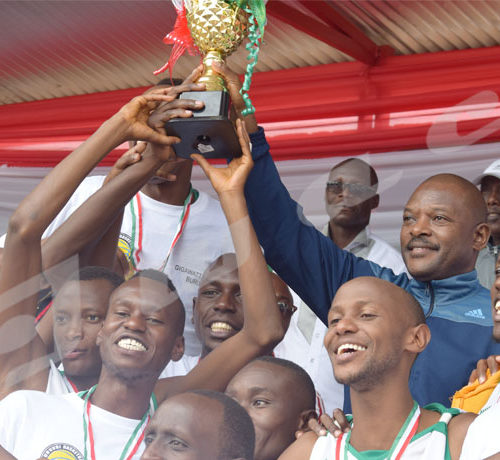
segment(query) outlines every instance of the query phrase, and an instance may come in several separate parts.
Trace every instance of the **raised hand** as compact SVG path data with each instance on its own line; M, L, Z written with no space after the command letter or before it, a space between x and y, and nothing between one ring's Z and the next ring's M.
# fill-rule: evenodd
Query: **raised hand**
M234 119L239 118L243 119L248 133L254 133L259 129L254 115L250 114L245 116L242 115L242 111L247 107L240 92L242 85L239 76L228 67L224 62L214 61L212 65L214 71L220 74L224 78L231 100L231 114Z
M239 142L243 153L241 157L235 158L225 167L213 167L201 154L192 154L191 157L197 161L204 171L218 195L231 194L233 193L242 194L246 180L253 166L253 162L250 150L250 141L244 124L239 118L236 123Z
M124 171L125 169L141 160L141 156L144 151L146 147L146 142L139 142L122 155L114 164L105 179L103 185L107 183Z
M122 136L124 140L142 140L162 144L171 145L180 141L178 138L166 136L165 134L157 131L147 124L151 113L163 102L167 103L175 100L176 94L171 94L171 88L162 88L153 90L147 94L144 94L136 97L122 107L113 118L116 118L125 124Z

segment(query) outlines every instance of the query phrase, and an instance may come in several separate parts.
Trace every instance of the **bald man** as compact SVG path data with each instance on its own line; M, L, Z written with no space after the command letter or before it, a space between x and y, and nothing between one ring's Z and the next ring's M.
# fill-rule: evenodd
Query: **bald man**
M482 357L500 353L500 347L491 340L492 321L489 311L489 293L479 284L474 267L478 253L485 245L489 237L485 204L480 193L473 184L455 175L443 174L428 179L416 189L405 207L401 232L401 250L407 268L413 279L404 274L396 275L389 269L357 257L342 249L312 226L303 215L301 207L293 200L281 182L262 128L255 128L250 134L254 167L246 183L245 192L251 218L269 264L277 273L312 309L325 324L332 299L340 286L350 279L361 276L375 276L392 282L413 294L424 309L434 339L416 361L410 377L410 387L413 395L421 405L437 401L449 406L449 398L455 390L467 383L469 370ZM239 97L234 84L229 87L233 102ZM245 118L247 126L254 126L255 120L251 114ZM346 392L344 408L350 409L349 398Z
M351 387L353 425L351 431L337 439L330 434L319 438L313 433L304 434L280 456L280 460L310 459L314 460L353 459L366 458L376 450L377 458L426 459L459 459L467 429L475 418L475 414L460 414L457 409L447 409L438 403L422 408L413 399L408 387L410 371L417 355L423 351L431 338L422 310L413 296L401 288L387 281L369 277L362 277L348 282L339 289L333 301L328 317L329 328L324 341L333 366L336 380Z

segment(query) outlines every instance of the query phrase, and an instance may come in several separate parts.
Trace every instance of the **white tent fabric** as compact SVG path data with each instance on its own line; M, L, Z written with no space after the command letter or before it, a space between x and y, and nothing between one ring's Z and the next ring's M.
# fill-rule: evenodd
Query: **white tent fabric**
M380 207L373 213L371 227L373 232L399 248L399 232L403 207L416 186L426 178L432 175L445 172L458 174L470 180L474 179L493 161L500 157L500 143L492 143L431 150L404 151L364 155L363 159L373 165L379 175ZM292 195L304 208L305 214L316 227L322 227L328 220L324 207L324 189L330 167L348 157L335 157L331 158L284 161L276 163L283 181ZM9 216L23 197L27 195L48 172L48 168L9 168L4 166L0 168L0 230L3 234L6 230ZM200 168L196 166L193 173L193 183L195 187L214 195L210 185ZM108 168L97 168L92 174L105 174Z

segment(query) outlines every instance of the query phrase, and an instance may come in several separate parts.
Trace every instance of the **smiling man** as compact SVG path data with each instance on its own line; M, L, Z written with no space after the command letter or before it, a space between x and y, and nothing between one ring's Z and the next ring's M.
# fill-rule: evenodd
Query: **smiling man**
M389 269L357 257L341 249L307 222L300 207L291 197L280 180L262 129L251 134L252 150L255 166L249 177L245 190L251 217L268 262L277 273L313 310L324 323L332 300L338 288L348 280L361 276L373 276L388 280L407 290L415 296L423 308L434 338L417 360L410 376L410 387L413 395L420 404L435 402L449 404L449 397L468 381L468 373L482 357L500 353L500 347L491 340L491 321L488 291L479 284L474 267L477 256L488 240L489 230L486 224L486 207L479 191L467 180L451 174L441 174L428 179L415 190L405 207L400 239L402 255L411 279L405 274L397 275ZM345 394L344 407L349 411L349 396Z
M352 402L352 430L336 439L330 434L320 437L311 432L304 434L281 456L279 460L319 460L376 458L427 459L431 460L459 459L466 431L476 415L470 414L457 415L459 411L437 404L421 407L413 398L408 387L408 380L411 368L417 355L425 349L431 337L420 305L409 293L389 282L371 277L361 277L346 283L337 292L328 315L329 328L325 338L325 344L333 366L336 380L350 386Z
M158 377L171 358L179 358L183 351L184 343L182 335L185 316L184 308L171 282L165 274L154 270L146 270L124 283L113 292L105 320L97 338L102 362L102 368L97 385L80 394L73 393L62 396L26 390L14 392L0 402L0 445L20 460L30 460L34 458L63 456L74 459L91 458L121 458L138 459L143 449L142 438L156 400L161 402L170 396L193 389L223 390L234 374L255 357L268 353L282 338L284 333L271 279L255 234L249 220L241 186L238 199L215 182L214 187L218 193L230 228L238 260L240 284L242 291L245 322L240 331L223 342L213 353L209 353L188 375L159 381ZM248 140L242 124L238 121L238 133L243 156L234 160L233 167L241 165L244 176L248 174L251 164ZM150 109L147 104L154 96L141 96L134 103L134 108L140 101ZM7 238L7 252L10 247L11 234ZM75 152L77 158L86 152L84 147L82 152ZM173 139L161 136L160 140L167 142ZM91 141L83 145L96 147ZM47 414L52 416L47 424ZM105 124L111 130L113 124ZM106 187L114 187L111 181Z
M421 184L410 197L404 212L400 241L403 258L412 279L405 274L397 275L390 269L362 259L340 248L330 239L314 228L303 215L301 207L293 200L280 179L262 128L258 127L254 113L244 117L252 146L253 169L245 182L245 194L251 219L268 263L291 289L295 291L325 324L332 299L341 285L351 279L360 276L375 276L392 282L413 294L423 308L433 335L433 341L418 358L410 377L410 387L413 395L420 404L435 402L449 403L449 397L468 381L468 374L480 358L500 353L500 347L491 340L491 323L489 292L480 285L474 267L479 251L485 246L489 236L489 229L486 223L486 206L480 193L472 183L456 175L442 174L430 178ZM241 113L245 106L239 91L242 85L237 76L222 64L213 68L225 78L235 111ZM239 187L246 176L230 177ZM345 394L345 409L350 410L349 395Z
M193 320L197 337L202 345L202 353L198 356L183 355L179 361L172 360L161 374L160 378L180 376L187 374L202 359L226 340L241 330L244 324L243 306L236 254L227 252L212 262L202 275L197 297L193 301ZM287 286L276 274L271 274L277 305L282 318L283 327L286 333L295 309L292 296ZM276 356L283 357L290 354L284 342L280 342L274 350Z

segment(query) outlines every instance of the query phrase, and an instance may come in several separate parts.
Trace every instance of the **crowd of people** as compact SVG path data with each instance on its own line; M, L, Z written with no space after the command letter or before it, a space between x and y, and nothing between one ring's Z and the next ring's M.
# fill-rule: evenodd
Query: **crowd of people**
M178 97L181 93L206 89L196 82L202 68L197 68L181 85L157 85L124 105L85 142L58 164L13 212L3 243L0 284L0 459L37 460L156 459L244 460L411 459L500 459L500 438L494 434L500 419L500 260L496 261L500 242L500 160L493 163L473 183L453 174L438 174L419 184L402 211L401 252L373 234L369 228L371 212L379 206L378 177L373 167L356 157L332 166L325 188L325 207L330 220L321 231L309 224L281 181L263 131L253 114L242 116L244 105L239 77L223 64L215 63L213 68L227 81L242 155L223 166L214 166L198 153L187 159L176 158L173 147L180 140L165 133L164 124L174 117L189 117L203 104ZM110 151L128 140L131 146L105 177L87 175ZM218 201L192 187L191 175L194 160L201 166L218 196Z

